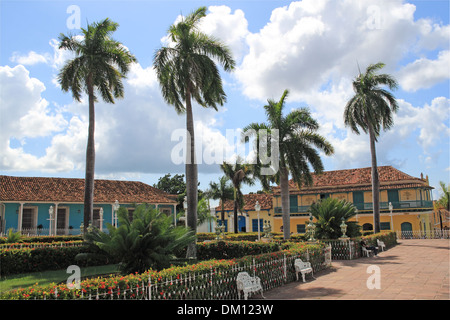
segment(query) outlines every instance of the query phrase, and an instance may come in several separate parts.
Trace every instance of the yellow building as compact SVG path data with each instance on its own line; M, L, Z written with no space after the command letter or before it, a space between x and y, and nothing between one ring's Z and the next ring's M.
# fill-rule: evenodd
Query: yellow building
M308 210L311 204L327 197L344 199L354 204L359 212L354 219L361 225L363 230L373 230L372 188L371 183L371 168L365 168L344 170L328 171L318 175L313 174L313 186L299 188L291 179L289 183L290 205L290 233L305 233L305 224L309 218ZM435 222L433 216L433 206L430 192L433 188L429 186L428 179L413 177L390 166L380 166L378 170L380 185L380 218L381 230L390 230L407 232L416 231L429 232L435 228ZM280 187L273 187L273 231L278 232L282 230L281 202Z
M238 228L239 232L258 232L258 225L261 233L262 232L265 221L269 221L273 227L273 209L272 202L273 204L272 194L246 194L244 197L244 205L240 213L238 210ZM216 212L216 216L218 219L218 223L224 223L225 227L225 232L234 232L234 201L229 200L224 203L224 222L221 221L221 204L215 208ZM256 205L257 201L259 205L259 211L256 210Z

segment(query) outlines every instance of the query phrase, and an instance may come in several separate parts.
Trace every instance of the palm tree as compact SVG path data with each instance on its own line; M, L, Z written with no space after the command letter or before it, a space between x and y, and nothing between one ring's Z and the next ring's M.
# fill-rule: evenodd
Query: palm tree
M318 201L318 203L313 203L310 208L311 216L316 218L315 227L315 237L318 239L336 239L343 235L342 234L340 227L342 220L346 221L347 227L346 235L350 237L355 237L360 236L360 226L355 222L348 222L349 219L356 215L356 208L352 203L334 198L329 198Z
M243 133L247 133L251 136L256 135L259 155L259 144L260 132L264 130L273 136L278 129L279 157L279 161L276 167L280 169L275 171L273 175L260 174L262 166L258 157L257 160L255 175L261 182L264 189L268 190L270 186L270 182L274 182L280 185L281 198L282 204L283 227L284 239L290 239L290 233L289 174L292 174L293 179L300 189L302 184L308 185L312 183L312 178L309 167L311 165L315 173L321 173L324 168L319 153L316 149L322 151L327 155L331 155L334 151L332 145L323 137L317 133L319 126L316 120L312 118L308 108L302 108L294 110L285 116L283 112L289 91L285 90L282 96L278 102L269 99L268 104L264 106L267 117L267 123L252 123L243 129Z
M119 42L111 38L112 33L117 30L118 24L106 18L98 23L89 24L86 29L81 28L83 39L73 36L67 36L63 34L59 35L60 43L59 48L75 52L75 58L66 62L57 77L63 91L71 91L74 99L80 103L82 93L88 94L89 106L89 118L88 137L86 153L85 184L84 211L84 233L93 218L94 177L95 165L95 144L94 140L95 124L95 108L94 103L98 101L98 94L106 103L114 103L114 98L123 98L124 94L123 80L129 70L130 64L138 60Z
M127 274L137 272L141 273L151 268L161 269L169 267L172 259L175 259L175 253L185 248L194 238L194 234L189 230L182 226L175 226L171 217L147 204L141 204L135 208L132 220L130 217L126 208L121 207L118 211L119 227L117 228L107 223L108 232L102 232L97 227L85 235L87 243L98 247L116 260L120 262L120 269L123 274ZM89 254L82 254L78 258L85 257L89 257Z
M241 191L241 187L242 183L250 185L254 184L253 170L253 166L249 164L242 163L242 159L238 158L234 164L232 164L225 162L220 166L222 170L228 178L232 181L233 185L234 210L234 218L233 220L235 233L238 233L238 217L237 213L239 208L240 212L244 204L244 199L243 195Z
M210 182L210 189L206 192L209 194L210 198L216 200L220 200L221 206L221 221L223 222L225 218L224 217L224 204L226 200L233 200L234 198L234 189L230 182L229 178L227 176L223 176L219 179L219 183L214 182Z
M380 62L368 66L364 74L359 74L353 81L353 87L355 94L347 103L344 112L344 122L355 134L360 134L359 128L369 134L371 157L372 200L373 204L374 224L374 233L380 232L380 214L379 191L379 182L375 144L382 128L386 130L390 129L393 125L393 113L397 112L398 106L396 99L390 92L379 86L387 86L392 90L398 87L396 80L388 74L377 74L376 72L386 65Z
M230 71L234 69L235 63L228 48L216 39L199 31L198 26L201 19L206 16L206 7L201 7L177 23L170 26L168 34L173 45L162 47L154 55L154 66L163 96L167 103L173 105L178 114L186 113L187 145L186 165L187 205L187 211L188 226L195 231L197 223L197 195L198 171L195 159L194 126L192 106L192 99L205 108L211 107L217 110L217 105L223 105L226 101L226 95L223 89L219 71L213 59L217 60L221 64L225 71ZM195 257L195 243L188 248L187 257Z

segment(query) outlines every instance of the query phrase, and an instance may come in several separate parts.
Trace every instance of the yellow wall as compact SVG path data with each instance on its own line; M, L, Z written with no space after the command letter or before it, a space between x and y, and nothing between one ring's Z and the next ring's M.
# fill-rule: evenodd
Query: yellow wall
M392 219L393 221L394 231L401 231L401 223L407 222L411 223L413 231L423 231L423 226L425 222L427 232L430 231L430 226L433 227L432 214L430 213L403 213L400 215L393 215ZM297 224L306 224L310 221L308 216L303 217L291 217L290 222L290 230L293 234L297 233ZM366 223L373 225L373 214L368 214L366 215L358 215L358 218L354 217L348 221L357 221L361 227ZM283 224L281 216L274 217L268 217L271 222L273 232L281 232L281 227ZM389 214L380 214L380 222L387 222L391 223L391 218Z

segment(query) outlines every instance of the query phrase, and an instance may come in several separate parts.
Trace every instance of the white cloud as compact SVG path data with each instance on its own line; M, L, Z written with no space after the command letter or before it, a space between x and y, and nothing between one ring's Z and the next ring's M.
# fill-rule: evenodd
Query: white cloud
M209 12L205 18L203 18L199 27L204 32L212 35L221 41L222 41L229 47L233 54L234 59L239 62L246 50L244 41L246 36L249 34L248 27L248 23L242 10L238 9L232 13L229 7L223 5L221 6L212 6L208 7Z
M446 50L440 52L436 60L432 60L425 58L418 59L402 68L398 74L398 79L401 86L407 91L416 91L420 89L429 88L436 84L441 82L450 78L450 51Z
M15 170L21 170L25 168L46 168L47 158L38 159L35 155L27 154L22 148L26 141L31 138L42 137L47 137L56 132L63 130L67 124L67 122L61 113L50 109L49 103L40 95L45 91L45 87L42 82L35 78L30 77L27 69L21 65L12 68L8 66L0 67L0 85L2 89L0 92L0 110L1 118L0 147L2 155L0 166L1 168ZM10 143L12 138L20 140L22 147L11 148ZM62 167L67 168L64 163L55 163L55 170Z
M411 135L413 131L419 130L419 134L417 140L418 144L426 151L437 144L441 143L450 136L450 129L446 124L449 118L450 103L450 99L443 97L437 97L432 100L431 104L426 104L422 107L416 107L402 100L399 101L400 108L394 119L395 126L393 135L394 134L397 138L404 139Z
M358 72L358 63L362 70L369 64L381 61L387 65L384 71L390 73L394 72L397 64L413 46L417 54L428 48L448 45L448 37L444 40L449 30L448 26L440 27L427 20L414 21L415 6L399 0L375 1L324 1L313 7L310 1L293 2L286 6L273 10L270 20L259 32L249 33L246 37L248 52L235 73L242 86L244 94L250 98L265 101L268 97L280 95L284 89L291 89L293 99L299 98L301 94L320 91L321 87L330 81L338 82L343 78L353 78Z
M61 113L50 110L48 101L41 97L41 93L46 90L43 83L37 79L30 77L27 69L21 65L12 68L8 66L0 67L0 81L2 89L0 96L0 105L3 121L1 137L4 139L6 135L20 139L27 137L38 137L47 136L53 132L60 130L67 124Z
M15 51L10 59L10 61L15 62L22 65L32 65L40 63L48 63L51 59L50 55L47 53L43 54L39 54L33 51L30 51L29 53L25 55L21 55L20 53L16 52Z

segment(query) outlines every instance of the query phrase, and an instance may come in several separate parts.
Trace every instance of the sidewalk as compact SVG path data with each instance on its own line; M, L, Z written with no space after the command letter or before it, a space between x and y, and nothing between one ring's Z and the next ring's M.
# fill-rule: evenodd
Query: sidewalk
M314 279L307 275L305 284L301 281L290 283L284 286L273 289L264 293L265 299L280 300L296 300L305 299L334 300L338 299L353 300L371 299L376 300L450 300L449 286L450 282L449 272L450 252L450 241L446 239L421 239L419 240L399 240L399 244L389 250L379 253L378 257L360 258L355 260L333 261L331 268L317 273ZM379 267L380 288L369 289L367 283L369 278L374 279L375 275L373 271L368 270L369 265ZM376 282L369 280L369 284L375 284ZM260 295L253 298L261 299Z

